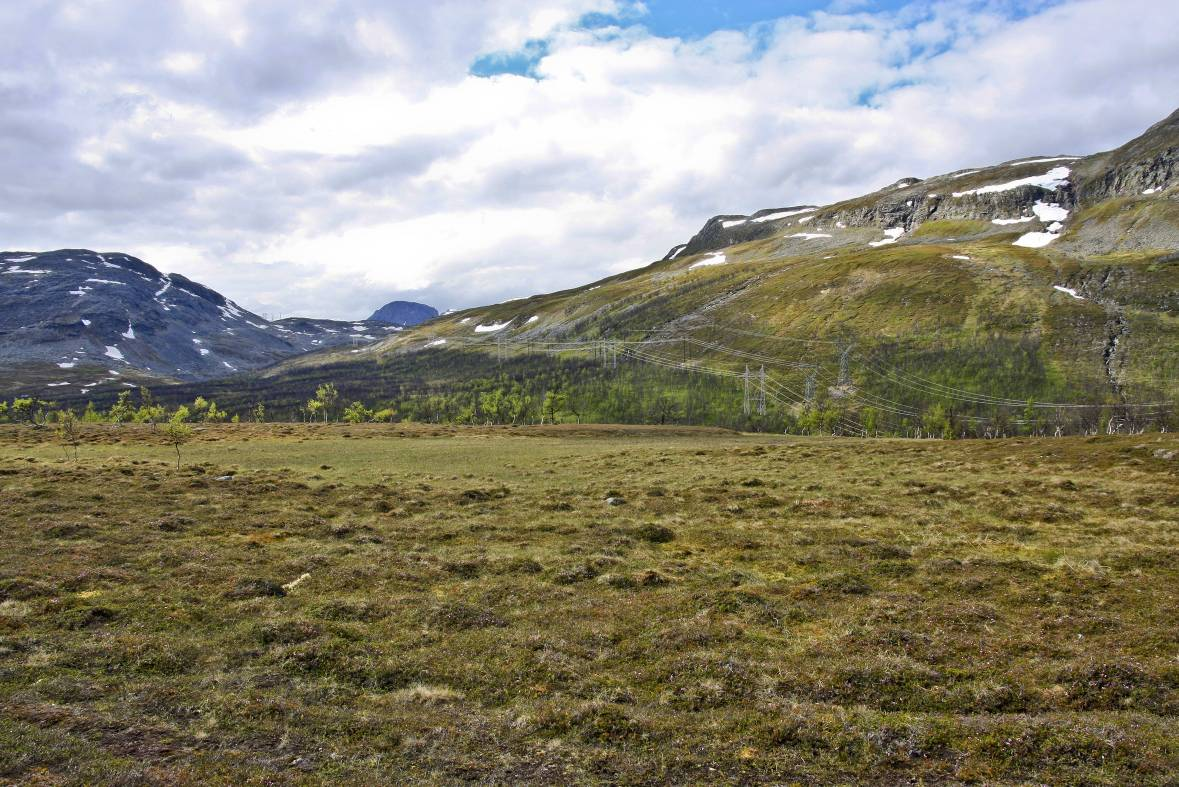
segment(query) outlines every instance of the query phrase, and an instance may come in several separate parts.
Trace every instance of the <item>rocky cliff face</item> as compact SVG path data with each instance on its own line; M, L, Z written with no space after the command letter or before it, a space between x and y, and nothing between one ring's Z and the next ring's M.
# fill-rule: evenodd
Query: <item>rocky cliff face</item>
M200 380L263 367L288 357L320 348L375 341L398 329L383 323L288 320L272 323L243 309L211 289L176 274L163 274L145 262L124 254L102 254L87 250L62 250L44 253L0 252L0 366L7 371L7 389L45 394L83 391L126 384L128 380Z
M673 248L663 259L674 259L681 256L689 256L771 236L782 226L787 226L789 217L801 217L814 211L816 206L796 206L786 208L764 209L749 216L733 215L723 215L714 217L707 222L700 232L686 243Z
M1150 128L1142 135L1116 150L1090 157L1078 165L1079 198L1086 203L1094 203L1111 198L1160 193L1179 181L1179 110Z
M822 240L826 246L863 240L857 230L876 230L882 233L872 245L890 245L931 222L978 222L969 232L973 235L1019 233L1016 244L1044 248L1060 238L1081 213L1111 199L1149 198L1168 199L1167 191L1179 184L1179 111L1117 150L1085 157L1059 155L1021 159L995 166L960 171L927 179L907 178L871 194L824 207L763 210L750 216L728 215L713 217L688 243L673 248L663 260L716 251L748 241L774 237L812 241ZM1084 241L1089 252L1179 248L1179 220L1153 214L1154 227L1126 245L1118 228L1104 227L1104 238L1090 225Z

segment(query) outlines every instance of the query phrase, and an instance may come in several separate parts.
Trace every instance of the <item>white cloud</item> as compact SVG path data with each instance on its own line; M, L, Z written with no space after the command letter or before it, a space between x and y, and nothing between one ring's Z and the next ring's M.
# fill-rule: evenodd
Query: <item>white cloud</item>
M166 70L178 74L192 74L201 70L205 63L205 59L200 53L188 52L176 52L165 57L163 61L163 65Z
M31 0L0 8L0 92L7 104L0 126L0 229L13 247L87 246L138 253L156 266L184 273L262 311L354 318L396 295L416 295L442 307L471 305L580 284L660 257L715 214L834 201L896 181L1036 154L1083 153L1117 145L1172 111L1179 59L1171 33L1179 15L1167 5L1143 0L1074 0L1013 22L999 3L947 2L881 15L864 14L857 4L692 41L656 37L639 26L585 32L572 24L587 11L636 13L634 4L613 0L497 0L474 12L461 0L418 5L358 0L280 5L256 2L73 4L48 20ZM474 77L466 71L481 54L517 50L535 39L547 40L547 54L534 66L537 77Z

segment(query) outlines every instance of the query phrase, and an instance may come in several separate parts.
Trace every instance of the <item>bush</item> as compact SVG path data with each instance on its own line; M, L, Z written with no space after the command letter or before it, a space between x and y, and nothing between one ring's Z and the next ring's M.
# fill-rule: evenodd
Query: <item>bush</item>
M282 644L294 644L308 641L321 636L322 632L318 626L310 622L295 620L285 620L258 626L255 632L256 637L263 645Z
M437 627L449 630L462 630L493 627L503 627L507 625L506 621L487 608L459 602L440 604L431 610L428 616L429 622Z
M238 600L265 597L285 597L286 592L280 583L271 580L258 578L251 578L238 581L233 588L224 594L227 599Z
M672 541L675 537L674 531L666 526L652 523L640 526L635 532L635 537L643 541L650 543L667 543Z

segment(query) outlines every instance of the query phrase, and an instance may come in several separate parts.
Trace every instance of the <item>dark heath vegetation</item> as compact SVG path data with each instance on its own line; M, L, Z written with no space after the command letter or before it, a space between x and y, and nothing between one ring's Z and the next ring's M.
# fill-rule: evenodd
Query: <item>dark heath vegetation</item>
M561 425L527 428L320 424L195 425L178 471L167 431L147 424L80 424L75 459L50 429L0 426L0 780L25 783L370 784L389 781L523 783L950 783L1169 784L1179 766L1179 628L1179 439L1169 434L961 441L752 436L708 429Z

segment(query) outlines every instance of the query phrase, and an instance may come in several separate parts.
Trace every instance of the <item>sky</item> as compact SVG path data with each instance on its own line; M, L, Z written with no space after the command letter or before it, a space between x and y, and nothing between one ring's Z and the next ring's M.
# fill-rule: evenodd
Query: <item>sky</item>
M579 285L655 261L717 214L830 202L875 190L902 177L920 177L1032 155L1085 154L1118 146L1179 107L1179 5L1157 0L880 0L432 0L5 0L0 5L0 250L79 248L125 252L207 284L260 315L358 319L391 299L420 300L442 309L470 307Z

